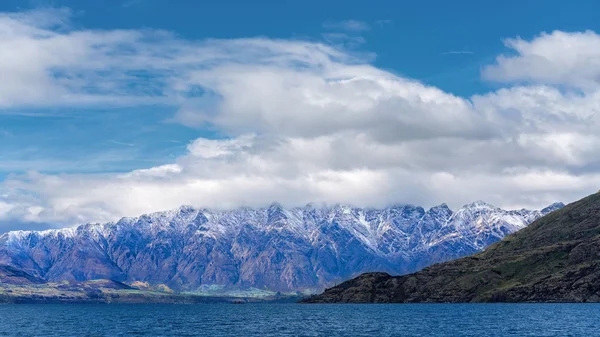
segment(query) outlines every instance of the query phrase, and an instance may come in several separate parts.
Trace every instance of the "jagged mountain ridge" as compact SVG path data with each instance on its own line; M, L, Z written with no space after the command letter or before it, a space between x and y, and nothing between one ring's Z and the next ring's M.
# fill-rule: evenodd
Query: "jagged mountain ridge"
M105 279L120 281L142 281L182 290L197 290L202 287L243 288L253 287L278 291L320 289L364 272L377 271L399 274L412 272L432 264L472 254L518 230L540 217L564 205L557 203L542 210L506 211L483 202L466 205L453 213L445 204L427 210L413 205L395 206L383 209L358 208L345 205L330 207L307 206L287 209L276 203L267 208L258 209L244 208L229 211L199 210L186 206L173 211L159 212L134 218L124 218L115 223L81 225L76 228L41 231L16 231L0 235L0 263L49 281Z
M320 295L304 298L303 303L421 303L500 302L600 302L600 191L568 205L537 220L522 230L510 235L479 253L451 261L430 266L415 273L401 276L394 276L384 273L366 273L327 290Z

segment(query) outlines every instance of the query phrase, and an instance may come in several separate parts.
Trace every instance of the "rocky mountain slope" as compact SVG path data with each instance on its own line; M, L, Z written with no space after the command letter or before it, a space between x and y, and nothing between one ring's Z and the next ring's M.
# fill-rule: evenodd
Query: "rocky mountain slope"
M306 303L425 302L600 302L600 192L567 206L536 221L526 228L491 246L483 252L472 256L432 266L414 274L396 277L383 273L367 273L327 290L321 295L306 299Z
M263 209L244 208L228 211L200 210L189 207L132 218L124 218L115 223L87 224L76 228L42 231L18 231L0 235L0 265L48 282L105 279L129 283L137 281L165 285L176 290L217 292L223 289L241 289L256 288L283 292L321 289L364 272L382 271L394 274L408 273L432 264L472 254L524 227L532 221L564 205L555 204L541 211L506 211L482 202L465 205L454 213L445 204L427 210L413 206L396 206L383 209L364 209L341 205L333 207L318 207L311 205L299 208L286 209L277 203Z

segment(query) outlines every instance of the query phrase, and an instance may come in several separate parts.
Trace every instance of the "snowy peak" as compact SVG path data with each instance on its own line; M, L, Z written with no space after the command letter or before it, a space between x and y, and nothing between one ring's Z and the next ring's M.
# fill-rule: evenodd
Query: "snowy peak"
M397 205L382 209L361 208L340 204L331 207L312 204L305 207L287 208L277 203L261 209L243 208L232 210L199 210L187 205L174 210L154 213L134 218L124 218L115 223L81 225L77 228L43 231L19 231L0 235L0 264L6 264L50 281L95 279L102 278L123 281L140 281L167 285L175 289L194 290L208 285L223 288L253 287L281 291L323 288L362 272L383 271L394 274L408 273L432 264L472 254L499 240L562 205L557 203L541 210L506 211L480 201L465 206L454 212L445 204L427 209L411 205Z
M444 203L442 204L431 208L425 213L431 216L436 216L445 217L449 218L453 213L453 211L447 206L448 205Z
M472 203L466 205L461 208L464 209L491 209L489 210L500 209L495 206L491 205L484 201L479 200Z
M274 212L283 211L283 207L280 203L276 202L274 202L269 206L268 211L269 212Z
M267 223L274 226L278 226L280 227L285 225L288 219L288 217L285 211L282 206L278 203L273 203L267 210Z
M546 214L551 212L562 208L565 207L565 204L561 202L556 202L543 209L540 211L544 214Z

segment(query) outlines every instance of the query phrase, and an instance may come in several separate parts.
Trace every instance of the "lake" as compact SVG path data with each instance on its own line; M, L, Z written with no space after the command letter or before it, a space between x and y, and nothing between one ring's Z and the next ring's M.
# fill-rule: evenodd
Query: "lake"
M533 336L597 336L600 325L600 305L596 304L421 304L399 305L309 305L287 304L207 304L203 305L0 305L0 336L212 336L371 336Z

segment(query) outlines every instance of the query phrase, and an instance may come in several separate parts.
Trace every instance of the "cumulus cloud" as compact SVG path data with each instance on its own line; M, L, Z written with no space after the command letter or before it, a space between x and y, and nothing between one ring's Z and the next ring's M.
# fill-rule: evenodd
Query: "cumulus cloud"
M168 165L147 168L126 173L52 175L35 172L7 177L0 185L0 222L49 223L59 226L91 221L107 221L187 204L202 207L264 206L276 200L291 207L311 202L340 203L379 207L395 203L410 203L428 206L445 202L455 207L479 199L507 207L542 207L554 201L570 201L597 190L600 183L599 136L598 89L589 75L544 77L523 65L531 54L553 60L553 44L570 43L585 51L590 46L564 40L581 41L582 34L557 32L526 41L506 43L520 55L503 57L483 71L487 78L509 83L505 88L466 99L380 69L370 64L371 56L327 44L296 40L273 40L264 38L188 41L167 32L118 30L104 31L77 30L68 25L68 12L0 15L0 48L11 52L0 55L0 69L11 75L0 79L0 105L17 109L58 106L84 107L159 104L170 105L177 111L171 120L192 127L212 127L225 137L218 139L198 139L187 145L187 153ZM578 69L593 58L568 61ZM43 25L31 19L31 15L48 16ZM594 41L595 33L586 32L586 41ZM565 65L553 61L545 67ZM565 91L566 86L586 89ZM590 73L596 64L590 61Z
M0 56L0 108L49 107L110 105L179 104L184 100L198 94L198 88L188 81L193 69L208 70L221 66L259 64L282 67L301 66L305 64L326 64L337 58L349 60L350 56L326 45L297 41L280 41L257 38L253 39L189 41L181 40L169 32L154 30L77 30L69 26L70 11L66 10L47 10L22 13L0 13L0 48L4 51Z
M525 82L564 85L584 89L595 90L600 80L600 36L593 31L577 32L572 33L559 31L555 31L551 33L544 33L530 41L519 38L505 40L505 46L513 51L515 55L502 55L497 58L497 63L484 69L483 74L485 78L506 82Z

